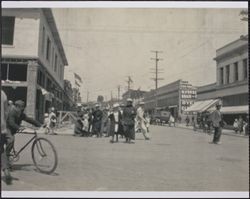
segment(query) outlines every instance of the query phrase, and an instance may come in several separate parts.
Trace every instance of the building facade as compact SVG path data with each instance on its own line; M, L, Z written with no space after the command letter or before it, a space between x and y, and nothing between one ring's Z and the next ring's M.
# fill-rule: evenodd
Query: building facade
M212 84L205 85L203 86L197 87L197 100L199 101L201 100L212 99L216 98L216 83L212 83Z
M222 100L223 106L221 110L223 117L227 124L232 125L234 121L234 119L240 116L246 119L246 115L248 114L249 95L248 84L249 69L248 64L249 64L248 51L248 41L240 38L224 46L216 51L216 56L214 59L216 62L216 83L202 86L197 89L197 99L199 100L218 99Z
M216 62L217 73L216 90L216 98L220 98L223 103L223 107L227 107L229 110L234 108L235 112L230 112L224 116L229 123L233 123L233 121L237 115L242 115L244 118L248 112L248 107L249 101L248 94L249 96L248 83L249 68L248 47L248 40L242 39L238 39L230 43L217 50L216 51L216 56L214 59ZM242 107L245 107L245 113L241 111ZM237 107L239 108L239 112L237 114Z
M64 67L68 64L58 31L54 19L51 9L40 9L36 8L24 9L15 9L2 9L2 50L1 71L2 89L6 92L8 99L15 101L19 99L26 101L26 113L30 116L42 121L44 113L48 111L51 106L53 106L58 110L63 110L64 76Z
M166 109L170 110L170 111L175 118L176 118L181 115L182 115L186 108L193 104L196 99L197 95L196 91L196 87L193 86L186 81L180 80L168 84L161 87L156 90L152 90L146 93L145 93L144 97L145 105L145 109L151 112L156 108L157 109Z

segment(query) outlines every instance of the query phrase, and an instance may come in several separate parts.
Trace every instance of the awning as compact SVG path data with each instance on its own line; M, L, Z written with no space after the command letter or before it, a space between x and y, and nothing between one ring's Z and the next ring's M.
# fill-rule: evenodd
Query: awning
M203 112L207 110L216 104L219 100L220 99L211 99L209 100L197 101L192 105L185 110L185 112Z
M177 108L177 105L171 105L173 106L168 106L168 108Z
M223 114L248 114L249 110L249 106L248 105L244 105L242 106L229 106L221 107L220 112ZM215 107L213 107L208 110L210 111L214 111L215 109Z

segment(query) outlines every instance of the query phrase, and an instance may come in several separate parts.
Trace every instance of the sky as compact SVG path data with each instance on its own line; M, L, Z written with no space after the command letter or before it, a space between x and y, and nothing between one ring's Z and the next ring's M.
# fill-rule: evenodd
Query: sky
M248 33L248 28L247 23L240 20L240 14L241 9L231 8L216 9L190 8L89 8L53 8L52 10L68 61L69 65L65 70L65 79L69 79L75 87L73 72L78 74L83 80L80 89L82 101L87 101L87 92L89 92L88 100L96 100L98 95L103 95L105 100L109 100L111 96L118 97L118 85L121 85L121 94L127 90L127 81L129 75L133 81L130 88L148 91L155 88L155 82L150 78L154 77L155 61L150 58L155 58L154 50L163 51L158 56L163 59L157 63L162 70L158 77L165 79L158 82L159 87L177 80L182 79L188 81L195 86L200 86L216 82L216 63L213 59L216 55L216 49L220 48L229 43Z

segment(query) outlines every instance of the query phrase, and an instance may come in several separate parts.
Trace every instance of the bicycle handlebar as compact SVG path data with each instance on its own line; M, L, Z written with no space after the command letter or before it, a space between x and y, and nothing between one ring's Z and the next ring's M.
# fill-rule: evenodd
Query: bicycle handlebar
M35 128L27 127L23 127L25 128L22 128L18 130L17 129L17 133L28 134L36 134L37 133ZM33 131L29 131L29 129L31 130Z

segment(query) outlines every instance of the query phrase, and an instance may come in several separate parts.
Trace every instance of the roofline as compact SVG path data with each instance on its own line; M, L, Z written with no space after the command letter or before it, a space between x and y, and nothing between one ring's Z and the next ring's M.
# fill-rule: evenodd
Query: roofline
M217 49L216 51L218 51L228 46L232 45L232 44L242 40L243 39L239 38L235 40ZM247 35L244 35L244 37L248 37L248 33Z
M55 40L58 45L58 49L60 54L61 54L64 65L68 65L68 63L63 46L61 40L56 24L54 18L51 8L43 8L41 9L47 21L52 33Z

